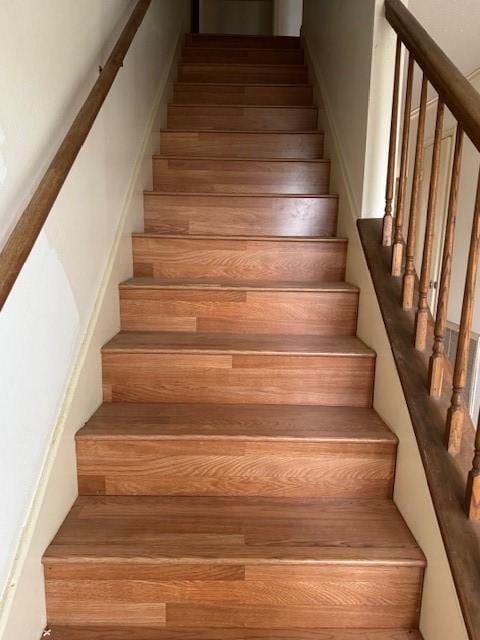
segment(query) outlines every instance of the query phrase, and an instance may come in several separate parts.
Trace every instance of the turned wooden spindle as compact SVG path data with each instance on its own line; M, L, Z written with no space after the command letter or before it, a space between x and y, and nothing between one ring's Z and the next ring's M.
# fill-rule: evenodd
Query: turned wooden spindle
M480 417L477 425L474 455L471 469L468 476L466 494L466 512L470 519L475 520L480 520Z
M441 272L439 285L434 333L434 343L429 365L429 380L430 396L438 397L442 394L445 351L445 337L452 262L459 188L462 158L464 133L462 127L458 124L456 135L455 146L452 169L448 207L442 256Z
M413 304L413 300L415 280L415 274L414 261L417 238L417 223L422 175L424 148L424 137L426 113L427 91L428 80L425 74L423 73L417 135L414 166L410 209L408 230L406 248L406 258L402 292L402 305L404 310L412 309Z
M393 221L392 208L392 204L394 191L395 169L395 165L397 141L399 94L401 55L401 50L402 46L401 39L397 37L394 78L391 120L387 176L385 203L385 212L383 221L382 242L383 246L390 246L392 242Z
M415 346L417 350L425 350L426 342L429 309L428 308L428 294L430 286L431 266L434 235L437 204L438 183L444 115L444 103L439 99L437 111L429 190L425 231L420 279L419 286L419 298L415 323Z
M465 409L463 396L466 381L471 327L473 312L480 242L480 176L479 176L472 227L465 284L458 340L453 378L453 391L450 405L447 416L446 433L446 441L449 452L453 454L460 452Z
M397 194L395 224L393 244L391 272L393 276L400 276L402 263L403 249L403 227L406 184L410 131L410 118L411 110L414 61L413 55L409 53L405 102L404 108L402 140L399 181Z

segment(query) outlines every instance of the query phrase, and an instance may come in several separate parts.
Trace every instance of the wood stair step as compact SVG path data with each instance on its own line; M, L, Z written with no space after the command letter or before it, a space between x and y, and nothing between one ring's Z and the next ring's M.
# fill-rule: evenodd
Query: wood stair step
M197 45L185 45L182 51L181 58L182 62L198 62L203 63L220 62L224 62L264 64L303 64L304 61L303 50L299 48L275 48L231 47L227 48L223 47L204 47Z
M417 626L420 596L425 560L392 500L213 497L141 497L80 496L44 556L48 611L51 624L103 624L192 629L205 627L268 628L411 628Z
M163 129L160 134L160 149L162 156L217 157L259 159L321 159L323 154L323 145L324 135L321 131L301 132L274 131L270 132L221 130L212 131L196 130L181 130Z
M268 194L317 195L327 194L329 187L330 164L329 160L262 160L217 158L163 157L156 155L153 159L153 188L158 191L177 192L229 193Z
M226 48L250 47L255 48L277 48L284 49L295 48L293 49L301 48L301 39L297 36L277 36L247 35L218 34L198 33L193 34L187 34L185 40L185 45L202 47L211 46L217 48L221 47Z
M77 463L80 493L96 495L168 495L231 496L235 495L301 497L391 497L396 453L396 438L372 410L340 407L217 405L153 405L105 403L77 434Z
M290 630L286 629L269 630L265 629L203 628L187 629L167 629L131 627L89 626L54 626L51 630L50 640L423 640L418 631L405 629L312 629L305 630L301 629Z
M356 330L358 299L358 289L343 282L336 283L260 282L236 282L223 278L211 279L205 278L185 280L160 278L134 278L120 285L120 313L122 329L130 331L183 331L284 334L329 335L353 335Z
M337 195L306 196L280 195L219 194L148 192L144 194L145 232L152 232L191 235L199 234L212 235L218 234L229 235L258 236L297 237L334 236L336 232L338 201Z
M185 63L179 62L177 80L181 82L199 82L222 83L230 82L241 83L251 83L274 84L284 83L289 84L304 84L308 82L308 71L306 65L258 64L220 63Z
M344 280L346 260L347 240L342 238L294 238L226 236L182 236L151 233L134 233L133 239L134 276L141 277L181 278L228 278L237 282L245 281L250 282L257 279L273 281L294 282L302 281L311 283L328 282L336 282Z
M236 404L296 404L370 407L372 401L375 354L357 338L349 336L338 337L185 332L119 332L102 350L104 401L151 402L194 402Z
M174 87L173 103L178 104L249 105L311 105L313 101L313 87L309 84L272 84L266 85L255 83L211 83L175 82Z
M118 627L104 626L53 626L51 630L51 640L423 640L418 631L405 629L310 629L306 630L298 629L293 630L283 629L268 630L264 629L204 628L186 629L166 629L122 626Z
M181 130L186 129L223 130L227 129L241 131L245 130L270 131L310 131L315 130L317 126L318 112L317 107L300 105L290 106L256 105L227 105L179 104L171 103L168 107L168 128Z

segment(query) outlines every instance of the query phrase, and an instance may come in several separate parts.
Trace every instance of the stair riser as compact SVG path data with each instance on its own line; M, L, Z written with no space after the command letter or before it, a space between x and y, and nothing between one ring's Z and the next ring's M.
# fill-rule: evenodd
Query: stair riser
M286 292L222 290L161 290L125 287L120 290L121 325L123 330L138 331L182 331L250 333L324 335L355 335L358 298L357 292L306 292L302 293Z
M317 109L309 107L276 107L208 106L170 105L168 112L168 127L175 129L234 130L243 131L311 131L317 128Z
M127 439L123 440L82 439L77 441L77 464L80 494L89 495L266 496L280 497L371 498L391 497L395 456L395 445L376 444L320 443L297 443L290 441L245 442L232 440L228 441Z
M239 158L252 158L317 159L322 158L323 148L323 133L296 133L292 134L276 133L266 134L262 133L204 132L182 132L165 130L160 133L160 151L163 156L216 157Z
M298 404L340 406L371 406L374 372L374 358L353 356L313 356L219 353L221 354L129 352L118 353L103 351L103 382L105 401L145 402L193 402L265 404Z
M176 83L174 91L174 103L193 104L234 105L311 105L313 100L313 90L311 86L305 85L276 86L220 84L215 85L203 84L188 84Z
M275 49L231 48L230 49L222 48L191 46L185 46L182 52L182 62L207 63L223 63L221 62L264 64L303 64L304 60L303 55L303 50L299 49Z
M61 564L45 566L48 616L50 624L102 624L186 628L200 627L257 628L397 628L415 627L418 622L418 605L423 571L417 567L380 565L375 567L278 565L193 565L167 565L118 563L112 560L106 563L80 563L70 566ZM196 568L194 580L191 575Z
M329 161L284 161L278 162L247 160L226 161L222 159L176 159L155 157L153 161L153 181L155 190L169 192L198 193L266 194L319 195L328 194L330 166Z
M186 34L185 44L189 46L210 47L227 49L230 48L265 48L294 49L301 49L301 41L299 37L285 36L262 36L240 35L204 34Z
M223 196L176 194L148 194L144 196L145 231L177 234L214 234L225 235L232 234L250 236L260 235L273 236L332 236L336 233L338 201L336 197L311 198L305 197L286 197L264 196L260 198L245 196Z
M233 83L238 83L291 84L303 84L308 82L308 73L306 67L299 65L259 65L205 64L187 63L178 65L178 81L183 82Z
M133 238L134 275L139 277L206 278L225 277L241 282L250 282L255 279L273 281L296 282L343 281L345 272L347 243L332 241L322 242L284 241L191 239L138 236Z

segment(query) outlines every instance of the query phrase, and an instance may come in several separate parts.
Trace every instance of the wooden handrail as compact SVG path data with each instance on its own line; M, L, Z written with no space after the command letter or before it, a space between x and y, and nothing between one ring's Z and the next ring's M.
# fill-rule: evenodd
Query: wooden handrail
M480 95L436 43L400 0L385 0L386 18L413 56L445 104L462 126L464 131L480 152Z
M136 5L88 96L74 120L45 173L41 179L30 201L9 237L0 255L0 311L3 306L25 262L28 257L83 144L87 137L121 66L136 33L151 3L151 0L138 0Z

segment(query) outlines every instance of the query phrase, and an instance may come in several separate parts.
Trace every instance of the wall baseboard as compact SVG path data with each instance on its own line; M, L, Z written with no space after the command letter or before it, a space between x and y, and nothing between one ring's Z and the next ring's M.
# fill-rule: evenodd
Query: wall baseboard
M119 328L118 284L132 274L131 230L138 230L143 223L143 191L152 184L151 157L159 143L159 130L166 120L167 103L171 93L177 63L183 41L183 15L174 31L179 34L167 57L136 159L107 263L99 284L95 304L75 357L57 419L51 434L42 469L32 500L31 506L17 546L17 550L7 584L0 603L0 640L39 640L46 623L43 569L41 562L43 553L77 496L77 485L74 435L101 403L101 364L99 355L101 347Z

